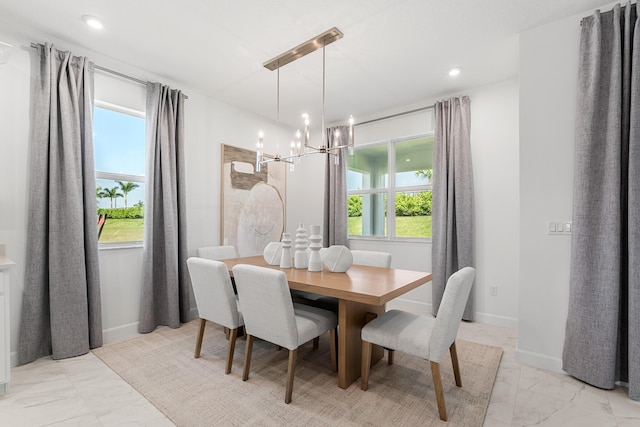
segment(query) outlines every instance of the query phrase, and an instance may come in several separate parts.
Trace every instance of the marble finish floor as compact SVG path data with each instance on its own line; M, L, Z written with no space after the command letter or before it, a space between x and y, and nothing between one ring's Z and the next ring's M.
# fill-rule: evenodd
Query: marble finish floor
M66 426L173 426L172 422L93 354L89 354L75 358L57 361L47 358L13 369L10 394L0 397L0 426L7 427ZM534 368L515 362L516 334L514 330L476 323L464 323L461 326L458 336L463 339L502 347L504 352L492 394L484 425L491 427L515 426L602 427L640 427L640 403L629 400L623 388L605 391L586 385L568 376ZM403 425L399 418L398 425Z

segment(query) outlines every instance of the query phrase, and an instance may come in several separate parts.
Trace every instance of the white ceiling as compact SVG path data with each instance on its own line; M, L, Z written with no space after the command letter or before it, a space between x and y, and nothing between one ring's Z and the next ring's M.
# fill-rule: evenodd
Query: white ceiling
M269 71L261 64L334 26L344 32L344 38L326 47L326 123L339 123L352 113L357 121L410 106L420 106L439 97L518 76L518 32L598 7L605 0L325 0L321 1L287 0L0 0L0 21L37 28L43 33L133 65L232 105L272 118L276 117L276 72ZM299 127L301 112L309 112L314 122L319 124L322 99L322 53L317 51L282 68L280 72L281 121ZM81 18L86 13L103 19L105 27L101 32L87 27ZM455 80L446 74L451 66L463 66L463 73Z

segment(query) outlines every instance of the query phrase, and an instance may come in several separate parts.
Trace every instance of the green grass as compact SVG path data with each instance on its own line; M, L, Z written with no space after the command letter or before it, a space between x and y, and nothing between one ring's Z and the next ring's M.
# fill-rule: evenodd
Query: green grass
M396 217L396 237L432 238L431 232L432 218L431 216L414 216L410 217ZM351 235L358 236L362 235L362 217L348 217L348 234Z
M144 229L144 218L128 219L117 219L107 218L99 240L100 243L129 242L143 241Z

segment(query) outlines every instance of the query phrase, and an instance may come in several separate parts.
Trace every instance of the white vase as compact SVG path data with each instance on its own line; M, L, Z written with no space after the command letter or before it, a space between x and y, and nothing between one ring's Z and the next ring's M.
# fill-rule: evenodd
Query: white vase
M282 246L282 251L280 263L280 268L292 268L291 245L292 242L290 237L290 233L283 233L282 242L281 240Z
M298 228L296 231L295 249L294 256L294 267L297 269L303 269L308 267L308 260L307 246L308 248L307 232L302 223L300 223Z
M314 272L318 271L322 271L323 267L322 261L319 252L322 247L321 243L322 237L320 234L320 225L312 225L310 228L309 244L310 254L308 265L308 270Z

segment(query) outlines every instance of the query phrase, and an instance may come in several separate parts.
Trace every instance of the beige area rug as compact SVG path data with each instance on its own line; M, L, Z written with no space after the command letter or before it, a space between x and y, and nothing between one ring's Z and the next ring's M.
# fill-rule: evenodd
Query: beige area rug
M198 319L176 329L160 327L154 332L92 351L179 427L198 426L294 425L299 426L413 426L482 426L503 349L457 340L463 388L456 388L449 355L442 364L441 372L449 423L439 421L429 362L397 352L393 366L388 366L385 359L372 368L368 392L362 391L358 381L345 390L338 388L336 374L331 370L328 334L322 337L319 349L313 351L311 342L299 348L292 401L289 405L284 403L287 350L277 351L274 345L255 339L249 381L242 382L242 374L245 340L238 338L232 372L224 375L227 341L221 327L208 322L200 359L193 358Z

